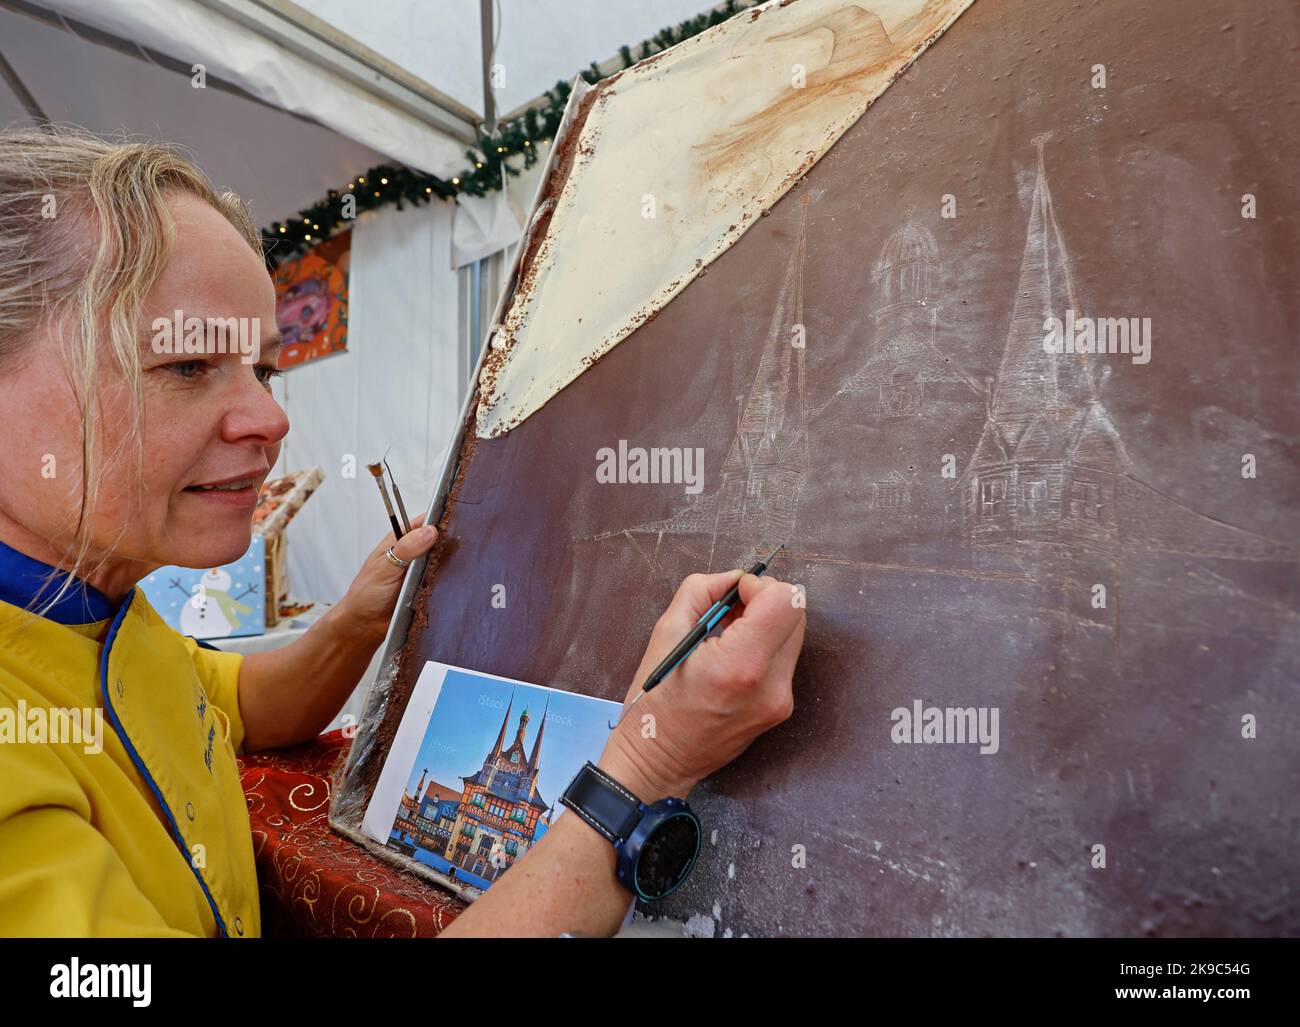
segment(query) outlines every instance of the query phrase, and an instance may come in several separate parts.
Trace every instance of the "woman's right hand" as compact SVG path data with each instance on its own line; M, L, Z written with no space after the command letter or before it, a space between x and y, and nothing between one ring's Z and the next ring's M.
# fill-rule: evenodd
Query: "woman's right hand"
M738 757L758 735L789 718L793 710L792 675L803 641L806 618L801 593L793 586L768 576L760 577L736 571L688 575L656 625L626 698L628 703L640 693L644 680L716 600L740 580L741 605L723 620L724 633L705 640L655 688L640 698L610 735L599 766L648 804L670 795L683 798L698 781Z

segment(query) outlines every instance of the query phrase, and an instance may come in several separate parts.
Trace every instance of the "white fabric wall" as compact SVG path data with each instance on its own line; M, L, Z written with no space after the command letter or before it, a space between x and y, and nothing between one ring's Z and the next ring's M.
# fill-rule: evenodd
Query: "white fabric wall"
M297 598L336 602L346 591L365 556L390 528L376 486L365 465L379 459L386 450L411 518L427 509L454 429L464 391L459 350L457 274L450 267L452 206L438 202L415 210L388 209L362 215L352 233L348 351L288 370L276 383L276 392L292 423L275 474L319 464L325 471L325 481L288 528L290 588ZM341 476L347 456L355 457L355 478Z

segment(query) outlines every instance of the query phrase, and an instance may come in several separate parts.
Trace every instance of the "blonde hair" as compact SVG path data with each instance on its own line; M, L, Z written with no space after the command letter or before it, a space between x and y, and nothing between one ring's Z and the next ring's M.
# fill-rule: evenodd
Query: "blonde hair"
M63 357L81 417L82 494L76 529L63 563L72 562L60 589L36 612L44 613L83 575L89 560L90 530L107 459L101 459L94 446L94 407L103 349L123 375L130 403L120 446L134 445L138 472L143 473L143 411L139 339L145 298L165 267L172 249L173 221L166 205L167 195L180 191L202 199L226 217L260 256L261 238L243 202L233 192L218 193L203 173L177 147L152 141L107 141L75 127L47 126L41 129L0 130L0 373L30 345L35 331L53 319L68 319Z

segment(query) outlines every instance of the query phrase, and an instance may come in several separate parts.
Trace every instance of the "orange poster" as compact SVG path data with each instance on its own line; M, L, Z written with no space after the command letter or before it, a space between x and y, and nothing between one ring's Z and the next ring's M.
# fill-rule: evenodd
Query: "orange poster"
M351 232L348 230L315 246L301 257L282 263L274 273L277 298L276 322L284 340L279 367L283 369L346 350L348 315L348 274Z

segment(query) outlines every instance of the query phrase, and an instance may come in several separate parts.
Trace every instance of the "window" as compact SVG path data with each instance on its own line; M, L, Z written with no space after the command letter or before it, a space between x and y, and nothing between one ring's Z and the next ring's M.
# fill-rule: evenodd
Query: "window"
M458 322L461 399L475 383L473 375L484 343L488 335L496 297L502 285L502 277L509 265L510 254L505 250L460 268L458 272Z
M889 382L880 384L879 391L881 404L886 413L893 415L904 415L917 413L921 408L922 389L914 374L904 368L897 368L892 372Z
M980 483L980 491L981 517L998 517L1004 512L1006 488L1006 479L999 478Z
M1031 518L1040 517L1046 514L1047 483L1043 480L1026 481L1022 486L1022 492L1023 506L1026 516Z
M1069 505L1071 517L1089 520L1099 520L1101 516L1101 488L1098 484L1076 481L1071 484Z
M882 509L895 509L907 507L909 503L909 496L907 484L891 481L882 481L873 483L873 508Z
M517 764L520 760L520 754L516 751L511 754L511 762Z

